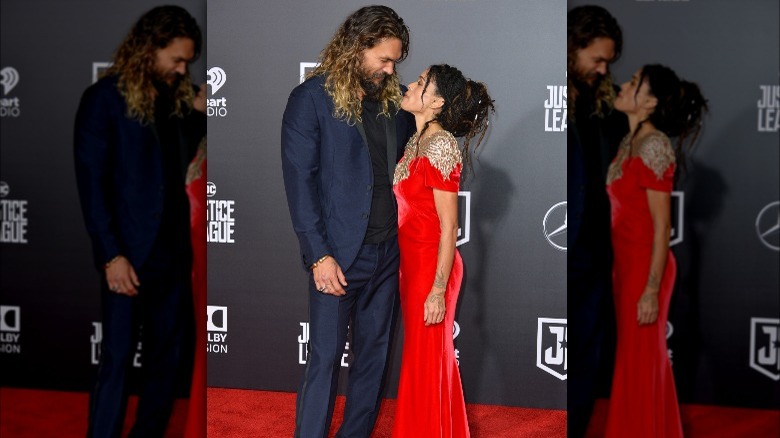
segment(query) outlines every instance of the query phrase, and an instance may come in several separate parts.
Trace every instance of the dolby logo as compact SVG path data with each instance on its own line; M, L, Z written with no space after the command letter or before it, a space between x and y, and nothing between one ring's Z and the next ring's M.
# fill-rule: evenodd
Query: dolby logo
M212 332L227 332L227 307L221 306L207 306L207 331Z
M20 306L0 306L0 331L5 332L20 332Z

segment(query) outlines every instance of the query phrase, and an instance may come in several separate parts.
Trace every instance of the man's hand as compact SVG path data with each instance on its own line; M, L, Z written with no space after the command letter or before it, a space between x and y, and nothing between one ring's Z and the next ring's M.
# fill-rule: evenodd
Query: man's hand
M119 256L106 267L106 278L109 289L115 293L130 296L136 296L138 293L136 288L141 285L134 269L128 260L123 256Z
M206 114L206 84L200 84L198 92L194 98L193 103L193 109Z
M347 285L346 279L339 265L333 257L329 257L316 265L313 270L313 275L316 288L322 293L337 296L342 296L347 293L344 289Z

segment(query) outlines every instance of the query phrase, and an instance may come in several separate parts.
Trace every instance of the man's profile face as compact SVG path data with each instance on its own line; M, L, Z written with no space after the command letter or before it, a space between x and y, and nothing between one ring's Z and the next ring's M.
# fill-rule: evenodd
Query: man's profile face
M187 72L187 67L194 57L194 43L191 38L175 37L166 47L156 50L155 71L159 79L171 86L179 77L184 76Z
M361 66L363 74L362 82L368 95L373 94L372 91L381 91L384 80L395 72L395 65L397 61L401 56L402 46L400 39L391 37L381 41L374 46L363 51L363 57Z
M587 47L577 50L576 55L575 71L578 80L592 86L601 78L602 78L609 72L609 64L614 60L615 54L615 44L612 39L603 37L596 37Z

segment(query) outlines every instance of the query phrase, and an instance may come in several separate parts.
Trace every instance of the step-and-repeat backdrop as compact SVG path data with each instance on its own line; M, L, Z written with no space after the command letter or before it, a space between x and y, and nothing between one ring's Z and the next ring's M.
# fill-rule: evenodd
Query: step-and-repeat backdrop
M460 68L465 75L486 83L498 109L475 165L475 177L461 188L459 246L466 271L454 336L467 402L565 409L567 368L566 345L566 175L565 144L566 114L565 1L400 0L389 3L411 28L410 57L397 67L404 83L412 82L430 64L445 62ZM305 344L308 338L307 276L302 267L284 193L280 157L280 123L289 94L346 17L366 3L351 0L274 2L228 0L208 2L209 38L209 219L208 378L209 386L290 391L296 390L306 361ZM394 365L389 377L388 396L395 397L402 337L399 332L394 349ZM345 376L352 358L347 344L342 365Z
M661 63L670 66L683 78L699 84L711 107L704 131L673 196L673 249L678 261L678 278L671 308L667 336L680 402L770 408L780 408L780 286L778 282L780 239L780 161L778 154L780 147L780 37L779 28L780 4L772 0L731 1L727 0L633 1L619 0L569 1L569 7L595 3L608 9L621 24L624 34L624 52L612 69L618 84L630 80L631 75L644 64Z
M114 51L140 15L162 2L146 0L127 2L39 0L3 0L0 4L0 386L84 390L88 388L97 368L101 327L99 276L93 265L90 242L84 226L76 188L73 154L73 128L76 110L82 93L108 64ZM205 35L206 9L205 0L180 0L167 2L185 7L201 25ZM205 45L201 59L191 67L195 83L205 82ZM144 361L141 352L134 359L138 366Z

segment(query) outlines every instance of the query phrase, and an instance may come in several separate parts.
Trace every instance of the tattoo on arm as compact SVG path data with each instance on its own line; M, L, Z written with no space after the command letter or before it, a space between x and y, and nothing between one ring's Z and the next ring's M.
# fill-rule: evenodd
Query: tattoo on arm
M442 288L442 289L446 288L446 279L444 279L444 276L441 270L437 270L435 279L433 285L438 288Z
M647 283L647 287L658 290L660 287L660 282L656 273L651 272L648 279Z
M444 302L443 294L439 293L433 293L435 294L430 294L427 300L429 303L434 304L441 306L445 305L444 304L443 300Z

